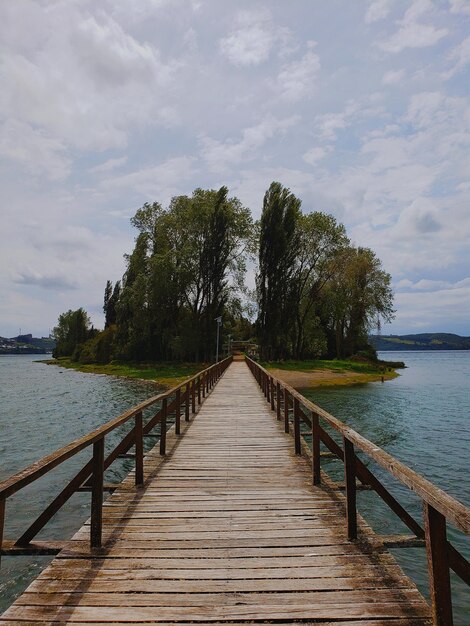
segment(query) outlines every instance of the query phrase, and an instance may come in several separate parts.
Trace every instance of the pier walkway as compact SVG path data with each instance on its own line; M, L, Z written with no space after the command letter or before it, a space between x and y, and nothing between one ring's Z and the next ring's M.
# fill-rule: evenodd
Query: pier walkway
M426 602L364 521L358 518L358 541L349 541L345 524L345 497L327 481L314 487L309 462L294 452L291 435L284 432L284 422L277 420L245 361L231 363L192 421L183 424L180 438L168 433L168 443L174 443L165 458L154 447L145 459L145 486L136 488L131 474L103 504L102 549L89 549L89 527L84 526L0 619L1 626L66 623L79 624L135 624L257 622L331 624L337 626L405 626L430 624L431 612Z

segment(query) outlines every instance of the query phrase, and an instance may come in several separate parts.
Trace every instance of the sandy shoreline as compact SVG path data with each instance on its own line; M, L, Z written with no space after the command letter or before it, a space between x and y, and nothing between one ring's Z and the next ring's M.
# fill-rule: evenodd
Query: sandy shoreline
M269 370L275 376L296 389L321 387L330 386L340 386L360 384L381 381L383 376L384 381L389 380L399 375L394 372L387 372L383 374L371 374L348 371L341 371L325 369L321 369L309 371L295 371L273 368Z

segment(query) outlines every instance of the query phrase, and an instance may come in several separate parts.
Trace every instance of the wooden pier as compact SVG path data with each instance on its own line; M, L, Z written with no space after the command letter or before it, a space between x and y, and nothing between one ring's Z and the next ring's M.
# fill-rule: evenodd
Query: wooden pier
M421 626L428 624L450 624L440 605L442 588L430 607L387 550L387 545L424 544L423 538L378 537L351 506L357 479L365 476L345 446L346 470L344 490L332 483L320 469L320 439L313 445L314 460L299 436L301 411L296 392L276 381L254 363L236 362L200 379L196 378L176 393L171 405L177 416L177 426L167 433L163 446L153 448L142 463L113 492L100 508L101 516L96 517L96 502L102 497L104 456L94 447L94 477L101 477L101 488L90 483L95 505L90 548L90 521L70 540L57 545L26 542L4 542L3 554L52 550L58 555L0 619L1 626L68 623L73 624L153 624L293 622L341 626ZM437 544L433 535L434 567L445 584ZM139 417L134 428L135 442L145 430ZM318 415L310 418L312 432L319 434ZM159 413L161 422L169 408L165 401ZM13 489L11 480L2 490ZM195 404L202 401L196 415Z

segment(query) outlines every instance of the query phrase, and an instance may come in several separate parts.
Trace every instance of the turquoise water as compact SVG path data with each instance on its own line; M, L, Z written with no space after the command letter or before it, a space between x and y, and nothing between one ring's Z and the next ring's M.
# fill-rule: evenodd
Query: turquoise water
M158 393L160 388L151 383L83 373L34 362L43 359L43 355L0 355L0 481L54 450L85 434L139 402ZM91 448L77 455L7 500L5 538L17 538L90 458ZM51 559L44 557L2 557L0 573L0 613L8 607ZM89 516L90 493L80 493L74 495L36 538L41 539L69 538ZM105 480L110 483L122 480L132 467L134 462L127 460L117 460L106 473ZM106 437L106 449L110 451L133 425L130 421Z
M379 358L405 362L408 368L400 370L400 377L385 383L372 383L350 387L342 387L303 391L311 400L343 421L466 505L470 505L470 351L408 352L382 352ZM371 492L358 492L358 510L376 530L384 534L410 533L378 496ZM421 501L416 495L363 456L359 456L414 517L422 523ZM393 550L403 568L415 580L422 591L427 594L425 549L409 549ZM466 626L470 624L470 589L453 575L452 583L456 623ZM470 560L470 539L449 525L448 534L450 539L466 557ZM324 460L322 465L333 477L344 481L342 463L332 460Z
M397 352L382 354L383 358L405 361L408 367L394 381L305 392L311 399L469 506L470 502L469 460L470 456L470 352ZM155 386L148 383L82 373L33 362L42 357L16 356L0 356L0 480L8 476L55 449L84 434L138 402L158 392ZM17 537L89 458L89 451L70 460L9 500L7 506L6 538ZM0 612L6 608L48 562L47 558L16 557L2 559L0 574ZM90 494L76 494L39 537L60 539L72 535L89 515ZM409 532L373 492L358 492L359 511L375 529L386 534ZM428 592L424 549L394 550L402 566L415 580L423 592ZM421 502L416 496L373 464L368 464L409 511L421 521ZM453 579L455 624L470 625L469 594L465 584ZM132 461L117 461L105 476L110 481L121 479L132 466ZM449 537L469 559L470 541L450 526ZM342 481L342 466L334 461L324 460L324 468ZM108 437L108 448L118 441L130 425Z

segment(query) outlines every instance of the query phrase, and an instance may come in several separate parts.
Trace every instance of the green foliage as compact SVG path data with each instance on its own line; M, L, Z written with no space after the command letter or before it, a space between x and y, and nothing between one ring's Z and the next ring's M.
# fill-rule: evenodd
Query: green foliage
M208 366L208 363L144 363L120 362L114 361L108 364L104 364L73 362L70 358L65 357L61 357L55 361L50 361L51 364L57 364L63 367L87 373L102 374L153 381L159 383L168 388L175 386Z
M365 248L347 247L340 255L340 271L333 276L325 291L321 314L329 344L329 353L338 357L350 356L361 350L369 350L368 335L371 328L380 326L380 320L390 321L394 318L393 299L390 275L383 270L380 261L372 250Z
M343 225L337 223L334 217L320 212L300 213L300 201L278 183L273 182L265 196L259 231L259 272L257 278L258 317L257 325L262 357L267 358L306 358L314 356L344 357L352 355L361 350L369 353L368 334L371 328L382 320L389 321L393 318L393 300L389 275L382 270L380 261L370 249L352 247Z
M86 341L81 347L77 355L73 360L83 364L89 364L93 363L104 364L108 363L113 359L114 342L116 330L116 326L113 325L98 333L94 336Z
M330 370L336 372L345 372L350 371L360 373L373 374L382 373L384 369L379 363L371 362L367 360L341 359L325 360L327 359L314 359L312 360L292 360L277 362L265 362L261 363L262 366L269 369L275 368L288 371L309 372L317 370Z
M104 297L104 304L103 309L105 316L105 329L112 325L116 324L117 315L116 308L120 297L121 285L120 281L116 282L113 289L112 283L109 279L106 285Z
M163 209L159 203L146 204L135 213L132 223L139 231L134 250L127 258L127 269L122 281L122 289L116 304L116 326L115 357L128 360L211 359L215 348L216 316L230 316L230 304L232 297L243 283L246 251L253 241L251 213L235 198L228 198L228 189L222 186L218 191L196 189L191 196L178 196L173 198L168 209ZM110 289L107 285L108 301Z
M295 319L292 304L295 293L293 283L296 259L300 251L300 231L299 225L301 218L300 206L302 202L279 183L273 182L264 196L263 207L259 228L259 272L257 278L258 312L257 328L261 346L262 354L275 359L283 357L291 351L287 330Z
M302 214L300 200L279 182L273 182L265 193L260 221L254 225L249 210L236 198L229 198L226 186L216 190L195 189L192 194L173 197L167 209L157 202L144 204L130 221L137 231L134 249L126 256L126 270L121 282L107 281L104 297L105 330L98 334L91 328L87 314L81 309L62 314L54 333L57 344L55 356L69 356L82 364L104 364L116 359L130 362L153 361L211 361L215 355L217 325L214 320L222 315L224 321L219 346L227 345L229 334L233 340L258 342L264 359L310 359L324 356L344 358L356 354L361 358L374 359L374 352L367 341L371 328L394 317L390 275L382 269L381 262L370 249L352 247L344 227L332 216L318 211ZM248 259L256 252L259 260L255 294L250 294L244 283ZM256 311L245 301L256 300L257 320L251 323Z
M85 341L93 335L94 331L90 326L90 321L88 315L82 307L75 311L70 310L60 315L58 321L58 325L52 330L52 336L56 343L53 353L54 358L64 356L71 356L78 359L80 347Z

